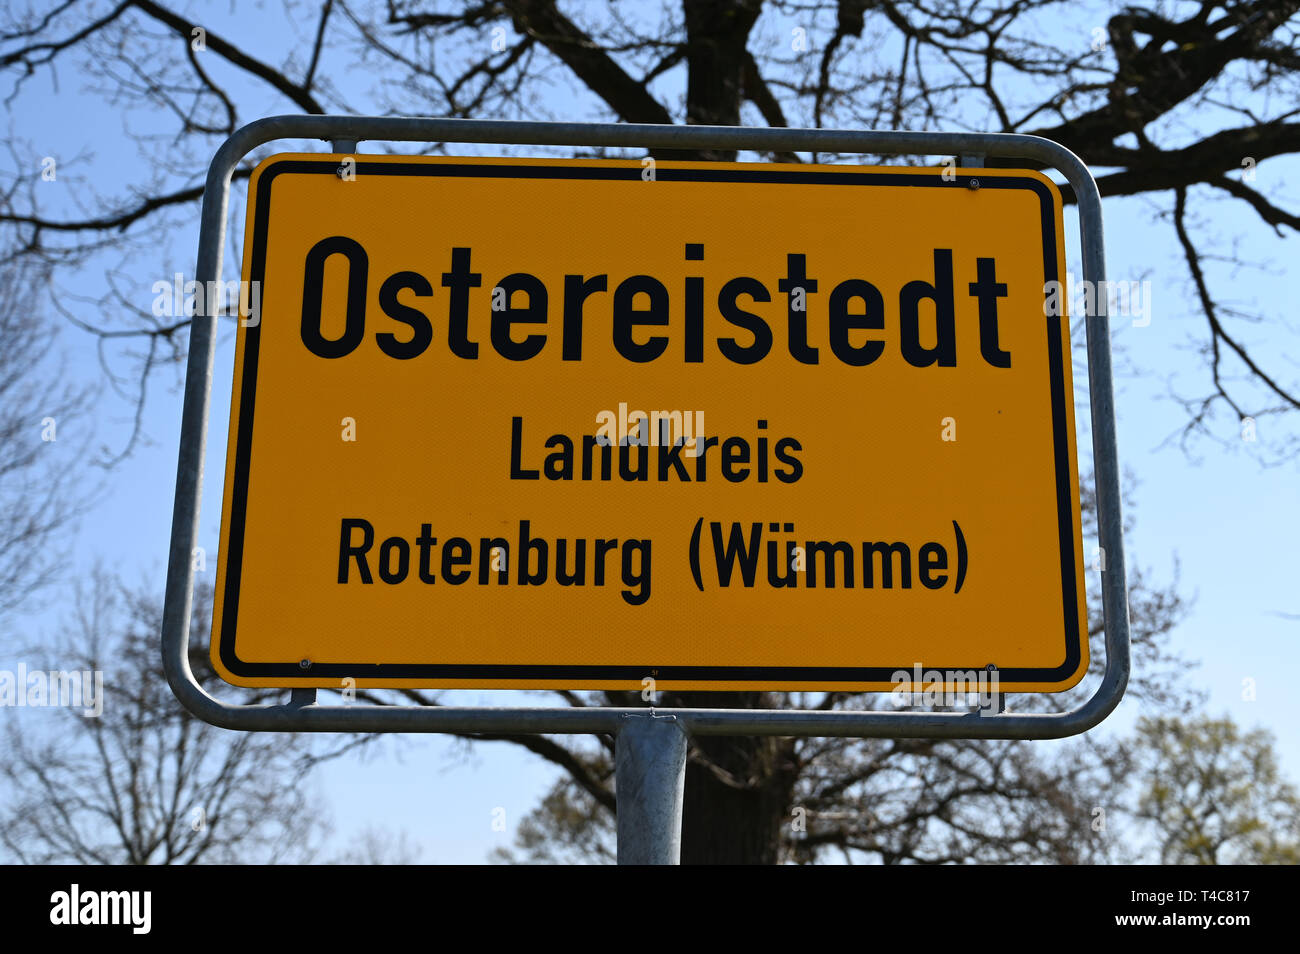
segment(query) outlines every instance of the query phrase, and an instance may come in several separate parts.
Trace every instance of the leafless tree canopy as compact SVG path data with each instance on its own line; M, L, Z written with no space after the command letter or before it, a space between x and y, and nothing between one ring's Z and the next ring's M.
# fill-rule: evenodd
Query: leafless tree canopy
M59 546L59 532L66 528L86 503L71 489L71 477L86 437L78 432L91 391L54 381L58 369L51 353L51 329L38 308L45 274L34 260L0 261L0 630L8 649L16 648L14 635L4 623L7 616L49 584L66 548Z
M141 279L139 252L178 222L192 230L203 169L219 141L251 117L279 112L551 118L855 128L977 129L1045 135L1071 148L1096 170L1103 196L1150 194L1172 226L1202 323L1194 338L1206 360L1204 390L1176 395L1188 411L1183 434L1236 435L1239 418L1278 416L1300 407L1300 386L1291 354L1251 348L1251 321L1282 319L1245 310L1231 289L1217 235L1196 219L1195 209L1216 196L1243 204L1266 230L1289 237L1300 227L1300 215L1281 196L1282 176L1267 174L1264 163L1299 151L1297 0L1117 4L1014 0L963 4L882 0L684 0L587 6L544 0L492 0L458 3L429 0L287 0L283 10L253 12L225 30L206 23L203 6L145 0L68 0L33 12L18 5L0 18L0 63L11 101L53 77L77 76L133 129L142 161L109 183L85 183L73 207L50 208L53 190L40 190L40 144L11 147L12 166L0 200L0 220L21 252L65 265L93 258L106 275L100 294L79 308L61 296L68 318L115 337L140 369L179 356L180 320L150 315L146 288L171 269ZM123 321L104 321L95 304L111 303ZM1284 457L1297 448L1288 422L1289 442L1271 444ZM775 159L837 161L846 157L781 155Z
M15 719L6 720L6 757L0 765L7 795L0 821L0 843L11 861L39 864L105 864L288 863L310 860L327 825L304 780L309 765L296 751L303 743L290 734L232 732L212 727L181 710L165 681L157 642L162 610L154 598L127 590L116 580L101 573L81 593L56 669L103 671L103 714L89 717L78 708L32 711L23 715L51 714L61 722L62 730L51 733ZM196 600L195 643L202 642L211 592L200 592ZM209 683L216 679L201 652L191 660L201 681Z

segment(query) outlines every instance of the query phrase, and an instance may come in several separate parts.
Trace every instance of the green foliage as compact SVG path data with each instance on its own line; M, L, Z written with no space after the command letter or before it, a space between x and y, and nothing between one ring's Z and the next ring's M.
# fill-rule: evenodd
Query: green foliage
M1280 773L1273 747L1273 734L1261 729L1243 731L1228 716L1220 719L1203 716L1195 719L1143 718L1137 728L1135 753L1139 794L1136 816L1154 826L1162 864L1295 864L1300 862L1300 800L1294 787Z

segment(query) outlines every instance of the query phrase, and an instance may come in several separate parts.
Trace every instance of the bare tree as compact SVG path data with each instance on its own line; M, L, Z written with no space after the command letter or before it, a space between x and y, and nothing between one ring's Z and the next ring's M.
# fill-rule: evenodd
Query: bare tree
M34 259L0 258L0 621L53 581L62 553L58 536L84 507L87 499L72 488L80 443L74 423L81 423L91 394L89 388L50 382L55 373L51 352L52 335L37 306L45 274Z
M233 732L209 726L180 709L166 683L156 645L162 611L153 597L129 590L103 573L81 592L59 668L103 672L102 715L87 715L84 708L28 710L6 725L7 752L0 773L10 791L0 823L0 844L20 863L132 864L267 863L304 861L312 858L327 824L319 807L307 791L306 762L294 751L303 743L292 735ZM196 597L195 634L203 632L212 594L202 590ZM191 661L201 683L216 679L203 656L195 652ZM31 726L38 716L49 716L57 725Z
M344 865L411 865L419 863L422 848L404 832L396 832L381 828L370 826L364 828L352 838L345 849L326 863Z
M1187 200L1219 196L1248 208L1264 227L1281 236L1300 229L1300 216L1277 197L1283 179L1255 174L1266 161L1300 151L1294 94L1300 73L1299 0L1224 0L1123 6L1066 4L1060 0L995 0L940 6L914 0L692 0L569 10L555 0L485 0L454 5L425 0L326 0L286 3L279 57L253 54L238 25L223 33L183 6L146 0L69 0L46 12L10 11L0 23L0 66L19 97L33 78L71 60L108 103L149 113L157 125L140 139L142 180L125 182L79 215L48 214L30 183L40 176L39 154L16 155L0 216L25 253L68 265L108 249L140 249L201 197L201 175L216 144L251 115L290 111L535 118L556 112L631 122L789 125L852 128L984 129L1046 136L1066 145L1096 169L1103 196L1158 196L1188 265L1188 280L1205 322L1199 338L1209 378L1202 394L1180 395L1188 411L1185 435L1236 433L1238 418L1284 415L1300 407L1300 388L1287 353L1253 353L1243 332L1256 316L1227 301L1211 287L1220 256L1206 254ZM69 316L102 334L149 342L141 366L180 357L176 334L186 321L149 314L143 288L115 265L106 268L104 297L127 322L104 326L92 301ZM727 151L709 151L703 158L735 158Z

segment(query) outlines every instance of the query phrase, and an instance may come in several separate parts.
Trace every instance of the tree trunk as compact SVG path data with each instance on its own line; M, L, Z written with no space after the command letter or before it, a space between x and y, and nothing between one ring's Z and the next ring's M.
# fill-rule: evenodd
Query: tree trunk
M761 9L761 0L684 0L684 10L687 39L687 124L739 126L744 87L747 39ZM706 150L698 156L703 159L735 161L735 150Z
M703 737L692 739L685 780L681 864L773 864L778 861L782 825L788 822L796 771L793 740L769 737ZM714 708L760 708L769 699L762 693L678 693L672 705Z

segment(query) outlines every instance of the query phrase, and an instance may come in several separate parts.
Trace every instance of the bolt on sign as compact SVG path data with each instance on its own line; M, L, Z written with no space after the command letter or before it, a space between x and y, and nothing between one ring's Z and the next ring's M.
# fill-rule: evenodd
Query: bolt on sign
M226 681L255 686L526 687L681 688L891 690L903 672L997 670L1004 691L1060 691L1078 682L1088 663L1068 319L1050 289L1065 271L1061 197L1049 178L1033 171L979 170L977 178L940 169L765 164L286 155L267 158L251 177L243 277L260 288L260 314L238 331L211 657Z

